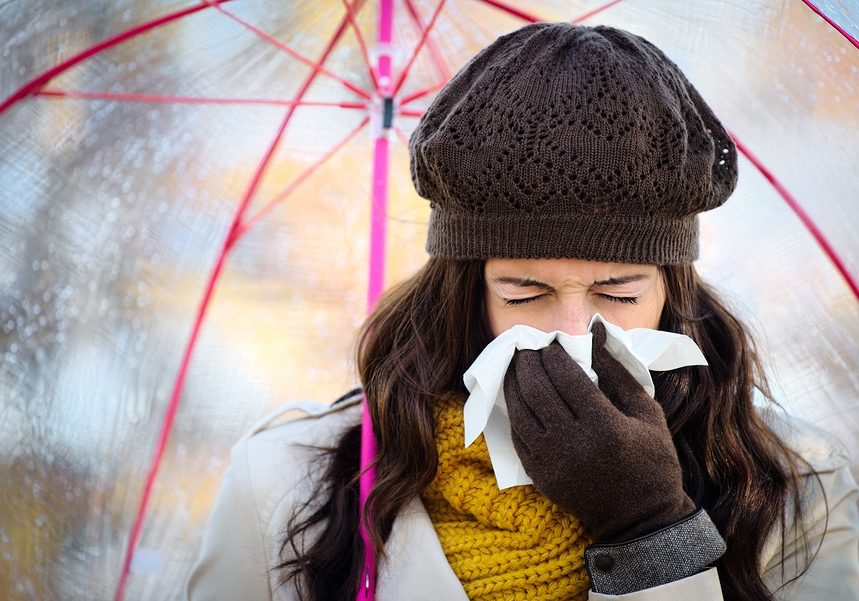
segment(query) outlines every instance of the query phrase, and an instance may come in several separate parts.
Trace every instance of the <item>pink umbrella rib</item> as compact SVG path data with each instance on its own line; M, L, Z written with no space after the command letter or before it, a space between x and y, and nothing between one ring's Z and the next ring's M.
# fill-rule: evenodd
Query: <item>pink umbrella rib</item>
M451 77L451 71L443 55L435 41L431 37L427 37L427 45L441 81L446 83ZM421 17L417 8L412 0L405 0L406 7L412 21L420 32L424 27Z
M195 317L194 327L185 348L185 352L174 385L171 399L167 407L158 441L150 466L126 551L121 573L114 600L122 601L130 569L131 561L141 533L149 501L163 458L164 451L173 426L191 356L216 283L219 277L226 255L238 239L238 234L241 220L282 137L290 120L295 113L295 106L291 106L263 158L255 171L250 184L234 216L228 233L217 258ZM316 67L308 76L296 96L296 100L301 100L320 71L323 64L346 29L346 21L344 18L327 45Z
M166 444L173 426L191 355L196 344L201 326L210 302L215 285L219 277L226 255L238 239L236 235L240 219L248 204L250 199L258 184L264 170L282 136L295 107L290 107L288 113L255 173L252 182L240 204L206 285L206 289L197 311L191 335L186 345L171 397L167 407L153 458L150 466L126 551L121 573L114 600L122 601L130 569L131 561L139 539L152 491L161 465Z
M349 22L355 34L357 40L374 89L378 91L379 86L375 71L372 65L364 38L356 20L353 7L354 5L349 3L348 0L342 0L348 16Z
M400 105L402 107L414 101L424 97L444 87L445 83L443 81L422 89L401 98ZM405 114L405 112L401 112L401 114ZM413 116L410 113L409 116Z
M289 106L312 107L331 107L349 109L367 109L367 104L362 102L293 101L273 99L255 99L171 96L159 95L76 91L53 88L49 89L43 89L34 93L35 96L74 98L78 99L154 103L189 104L246 105Z
M479 0L482 2L504 11L513 16L532 23L540 22L544 21L544 19L510 5L500 0ZM623 0L613 0L603 5L587 12L571 20L572 23L579 23L590 18L599 13L622 1Z
M415 117L420 118L424 113L425 111L421 109L403 109L399 111L400 116Z
M349 81L326 69L320 64L306 57L271 35L262 30L231 12L215 4L214 6L220 13L249 30L264 40L311 67L314 74L321 73L339 82L351 91L366 99L371 99L371 94L356 84ZM364 0L356 0L352 7L356 5L359 7L364 4ZM213 0L203 0L206 1L215 1Z
M156 446L154 458L149 467L138 511L133 524L131 533L114 599L119 601L123 599L134 549L141 532L149 501L160 466L166 444L179 406L179 402L192 352L198 338L205 312L213 293L215 284L221 271L227 252L233 238L232 229L218 256L197 311L189 340L186 345L171 396L165 412L163 423Z
M761 160L757 157L731 131L731 136L737 147L776 190L785 202L803 224L841 275L856 298L859 300L859 283L847 268L844 262L832 244L796 199L776 177L769 169L765 167Z
M279 193L270 201L255 215L242 224L239 229L237 235L241 236L251 229L260 221L277 205L282 202L300 186L306 179L326 162L331 159L334 155L357 135L369 122L369 117L365 117L347 136L318 160L311 165L290 183L284 190Z
M430 36L427 39L427 45L440 77L440 81L433 85L422 89L401 98L399 105L401 107L409 103L426 96L442 88L451 76L450 69L448 65L434 40ZM412 0L406 0L406 5L410 15L420 33L424 28L421 18ZM401 115L412 116L404 112L400 112Z
M583 14L575 18L570 22L574 23L580 23L621 2L623 0L612 0L604 5Z
M520 19L533 23L540 22L544 20L527 12L512 6L500 0L478 0L486 4L487 4Z
M810 0L803 0L804 3L814 12L824 20L857 48L859 48L859 42L856 38L835 22Z
M412 52L393 89L393 94L396 95L404 83L420 51L426 42L430 32L434 26L441 11L445 4L446 0L440 0L435 9L429 23L424 27L419 40Z
M68 59L44 72L27 82L3 102L0 106L0 114L23 98L38 90L55 77L81 62L103 51L118 45L133 37L209 7L210 6L205 3L180 10L140 24L117 34L82 51ZM231 0L218 0L223 3Z

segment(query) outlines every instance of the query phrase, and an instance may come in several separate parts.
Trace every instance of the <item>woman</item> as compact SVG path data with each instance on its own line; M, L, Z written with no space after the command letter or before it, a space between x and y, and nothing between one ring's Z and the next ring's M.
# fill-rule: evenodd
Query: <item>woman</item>
M379 557L378 599L790 599L859 599L859 496L844 450L807 425L781 418L752 397L767 389L748 333L696 273L697 213L721 205L733 191L737 176L736 149L721 124L678 68L647 40L613 28L540 23L504 35L472 59L438 95L410 139L412 177L418 193L432 203L425 267L386 295L363 328L356 354L377 437L377 481L368 501L366 523ZM280 426L263 423L237 445L189 587L191 599L308 599L324 601L354 598L363 563L358 527L359 393L313 415ZM463 374L491 340L515 324L582 335L596 312L624 329L643 327L686 334L698 344L710 364L655 374L655 401L605 349L605 329L594 328L593 361L599 386L557 345L516 353L504 381L513 442L533 485L498 490L484 441L463 447Z

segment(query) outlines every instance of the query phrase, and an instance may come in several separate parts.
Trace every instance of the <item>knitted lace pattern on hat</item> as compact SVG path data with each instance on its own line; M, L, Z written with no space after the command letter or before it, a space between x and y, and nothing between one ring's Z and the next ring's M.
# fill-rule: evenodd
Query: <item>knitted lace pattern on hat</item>
M491 465L487 447L482 435L468 448L464 447L463 397L454 395L445 398L436 404L436 443L439 463L436 477L424 492L422 498L448 561L470 600L492 601L534 599L553 601L586 599L589 583L584 560L584 549L591 542L578 520L552 503L530 485L499 490Z
M433 256L464 259L507 258L574 258L621 263L682 264L690 262L698 256L697 213L719 207L733 192L738 176L736 147L715 114L675 63L650 42L629 32L606 26L591 27L566 23L535 23L502 36L471 59L436 96L410 138L410 171L417 194L432 202L426 251Z

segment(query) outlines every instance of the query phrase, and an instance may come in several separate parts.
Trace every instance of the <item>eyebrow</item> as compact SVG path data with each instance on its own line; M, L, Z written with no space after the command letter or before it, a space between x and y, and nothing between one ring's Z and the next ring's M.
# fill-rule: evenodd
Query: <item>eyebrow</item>
M494 278L492 282L502 284L510 284L521 287L534 287L546 290L552 290L552 287L545 283L528 278L519 278L504 276L500 277Z
M503 284L509 284L521 287L533 287L545 290L552 290L552 287L545 283L528 278L520 278L505 276L492 279L494 283ZM631 274L623 276L610 278L605 280L595 281L592 285L601 286L617 286L650 278L647 274Z
M595 280L594 285L601 286L616 286L638 281L649 278L647 274L638 274L631 274L615 278L613 277L606 280L596 281Z

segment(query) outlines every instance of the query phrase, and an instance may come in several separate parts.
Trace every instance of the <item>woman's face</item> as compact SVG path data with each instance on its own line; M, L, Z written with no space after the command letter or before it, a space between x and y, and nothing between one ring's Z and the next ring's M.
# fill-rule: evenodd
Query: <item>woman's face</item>
M494 336L517 324L528 325L544 331L559 330L571 335L585 334L591 318L596 312L625 329L640 327L657 329L665 299L664 284L659 269L654 265L611 263L574 259L510 259L490 258L485 263L484 272L487 310L491 329Z

